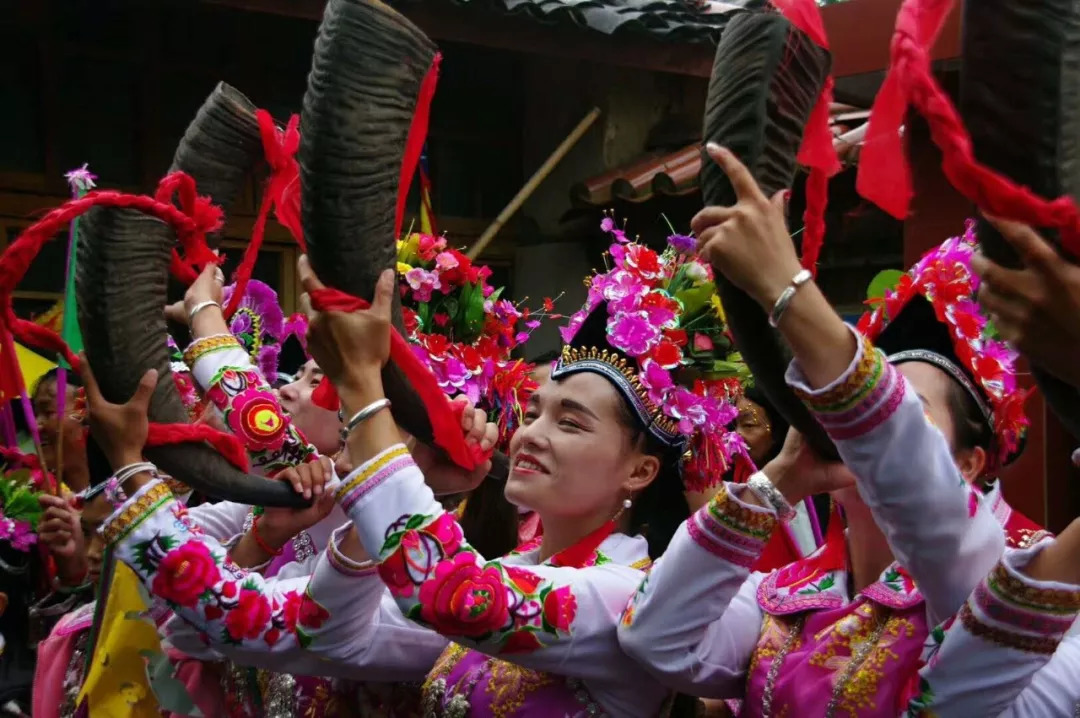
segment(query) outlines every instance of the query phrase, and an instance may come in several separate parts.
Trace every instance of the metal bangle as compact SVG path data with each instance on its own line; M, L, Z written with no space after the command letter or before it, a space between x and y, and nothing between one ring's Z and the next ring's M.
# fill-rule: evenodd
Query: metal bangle
M786 523L796 517L796 511L772 482L763 472L759 471L750 477L747 483L749 489L755 493L761 500L769 505L777 514L778 519Z
M214 306L220 309L220 305L217 301L211 300L207 300L198 303L189 311L188 318L189 326L193 322L196 315L204 309L210 306Z
M391 406L391 401L387 398L383 398L373 402L361 409L350 419L341 432L341 438L343 442L347 439L348 435L360 424L368 419L380 411Z
M777 328L780 320L797 292L804 284L812 278L811 272L806 269L802 269L793 277L789 285L784 290L776 301L769 315L769 323L772 328Z

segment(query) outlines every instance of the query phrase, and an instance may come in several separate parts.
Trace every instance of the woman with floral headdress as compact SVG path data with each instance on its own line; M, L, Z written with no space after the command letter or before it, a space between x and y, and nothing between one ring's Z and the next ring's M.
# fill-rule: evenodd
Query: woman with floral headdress
M299 485L301 475L287 468L319 455L332 456L340 450L340 418L313 399L323 375L314 361L308 360L295 380L271 394L262 377L276 372L276 364L265 348L280 345L281 312L271 289L252 281L232 320L225 322L220 305L233 288L221 289L220 272L210 268L190 287L183 306L170 309L174 319L190 323L194 341L185 353L196 387L201 389L228 429L242 438L252 454L253 463L267 474L284 469L279 476L293 481L299 490L320 492L321 482ZM316 555L325 548L331 532L347 520L327 492L317 499L315 507L306 511L262 510L225 502L192 510L191 516L205 531L222 540L231 539L230 558L242 566L259 570L267 577L309 575L314 568ZM320 692L336 695L339 706L323 703L321 710L330 715L344 706L346 693L300 675L320 675L327 671L320 661L289 662L289 674L272 674L262 700L285 704L298 684L302 695L313 699ZM433 358L428 364L442 367L455 360L448 350L460 345L443 341L442 356L434 357L436 341L424 341L423 324L415 314L437 318L440 304L430 299L416 311L408 310L414 340ZM358 687L360 699L371 710L404 705L415 691L402 691L368 682ZM489 357L483 375L487 394L506 402L506 392L524 383L525 368L516 380L507 368L492 365ZM168 627L172 641L187 651L213 658L198 634L177 618ZM446 260L437 263L444 270L427 272L448 292L467 282L466 276L455 282ZM491 521L475 514L486 507L474 504L468 517L480 539L489 538ZM485 327L480 341L512 324L486 321L492 312L481 305L478 317ZM492 293L481 267L466 293L474 288L481 304ZM432 469L433 453L420 446L434 486L451 491ZM526 335L519 332L495 352L506 355ZM219 650L241 662L259 662L223 646ZM430 247L434 252L445 251L445 240L440 238ZM237 684L245 683L246 670L233 671ZM278 436L267 435L266 428L279 428ZM242 697L251 691L229 690ZM280 661L271 661L267 668L281 666ZM410 257L418 266L423 256ZM506 389L493 387L501 381Z
M629 608L620 636L622 647L662 680L681 690L717 698L744 698L740 715L894 716L902 711L911 695L908 679L924 664L923 647L932 627L955 615L1002 555L1003 533L990 504L968 485L1019 452L1025 423L1008 348L984 335L970 282L970 244L955 238L924 258L862 327L865 335L845 326L800 266L783 219L782 198L766 199L747 170L730 152L711 145L709 151L736 187L737 206L705 208L693 221L701 251L727 278L761 304L796 356L786 378L835 440L844 464L821 463L793 432L781 454L743 487L729 486L686 523ZM792 502L828 490L845 509L847 531L834 521L824 546L811 557L766 575L748 572L776 520L790 516ZM1013 625L997 629L1004 640L1042 624L1053 634L1060 623L1041 621L1039 600L1017 610L1020 595L1047 598L1059 588L1025 572L1044 541L1023 554L1007 554L996 571L1007 577L1006 590L988 594L987 600L1018 619ZM1064 593L1056 610L1073 617L1080 606L1080 589ZM957 709L948 696L934 710Z
M328 669L401 679L426 675L425 710L432 715L498 715L541 716L587 713L626 716L657 716L669 692L620 653L615 634L621 610L687 511L679 469L687 444L716 413L721 433L735 411L713 395L660 386L668 372L646 374L617 331L609 331L609 303L600 300L579 321L548 382L531 396L522 426L512 438L507 498L540 514L545 529L541 540L502 559L488 560L474 552L453 517L436 502L397 433L381 394L379 374L388 355L390 274L381 279L370 311L315 315L309 333L309 348L333 381L352 420L347 449L357 466L335 493L353 523L332 542L310 578L267 583L222 561L217 543L173 518L174 504L148 472L127 481L128 501L104 530L121 556L183 617L213 636L229 630L243 651L289 656L296 643L331 660ZM139 433L114 430L110 444L115 465L123 466L141 452ZM135 420L142 410L137 400L125 407L107 406L91 391L103 428ZM483 451L494 445L494 427L467 410L461 417L470 440ZM300 273L308 290L321 286L303 261Z

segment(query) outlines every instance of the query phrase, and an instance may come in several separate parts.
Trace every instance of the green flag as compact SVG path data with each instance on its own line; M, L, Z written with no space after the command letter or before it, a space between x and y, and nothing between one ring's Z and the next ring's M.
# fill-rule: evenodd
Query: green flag
M75 294L75 275L78 247L78 234L79 218L74 218L70 225L65 274L62 317L60 336L76 355L83 350L83 342L77 320L77 302ZM70 171L65 176L75 198L80 198L95 187L96 176L89 172L85 163L81 168ZM60 366L70 369L66 362L60 357Z

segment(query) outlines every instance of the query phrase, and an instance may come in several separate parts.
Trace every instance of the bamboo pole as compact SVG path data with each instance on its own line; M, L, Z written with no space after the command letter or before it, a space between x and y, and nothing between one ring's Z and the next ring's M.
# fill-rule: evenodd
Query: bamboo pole
M466 253L468 259L475 259L491 242L498 232L513 215L581 138L600 115L600 108L594 107L575 127L537 170Z

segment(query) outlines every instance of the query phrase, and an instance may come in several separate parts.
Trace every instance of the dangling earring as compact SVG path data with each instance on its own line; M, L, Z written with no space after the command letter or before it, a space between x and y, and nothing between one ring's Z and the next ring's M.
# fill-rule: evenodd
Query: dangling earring
M627 511L632 507L632 501L630 498L626 498L622 503L621 507L612 518L611 521L616 521Z

